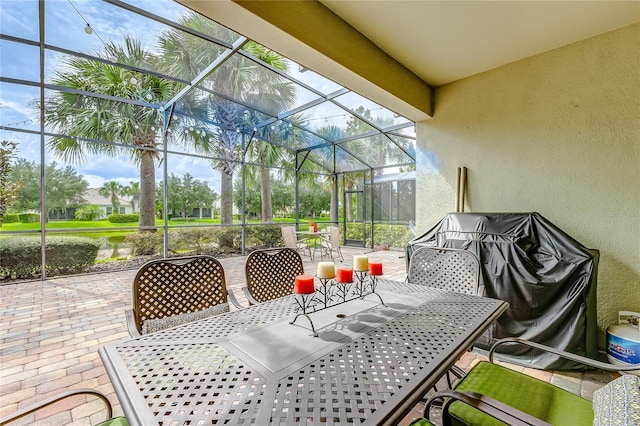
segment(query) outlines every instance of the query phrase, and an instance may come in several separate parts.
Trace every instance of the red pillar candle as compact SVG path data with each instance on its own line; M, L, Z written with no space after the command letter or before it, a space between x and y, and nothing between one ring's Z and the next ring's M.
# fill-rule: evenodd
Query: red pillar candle
M382 268L382 263L380 262L369 262L369 275L383 275Z
M338 268L336 272L336 281L342 283L349 283L353 282L353 270L349 268Z
M295 292L298 294L310 294L315 291L314 282L314 277L309 275L298 275L295 279Z

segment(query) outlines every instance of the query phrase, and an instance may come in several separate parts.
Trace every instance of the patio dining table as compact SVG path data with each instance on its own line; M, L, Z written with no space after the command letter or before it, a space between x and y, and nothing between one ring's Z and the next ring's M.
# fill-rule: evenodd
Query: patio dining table
M376 291L384 303L374 294L311 313L319 337L313 337L308 321L289 324L295 315L294 296L289 296L158 332L104 346L99 352L126 416L132 425L229 424L397 424L489 325L507 309L507 303L498 300L449 292L403 282L380 279Z
M321 242L327 238L330 234L330 231L326 230L319 230L317 231L295 231L295 234L299 237L306 240L310 251L310 257L313 261L316 250L322 250L321 246Z

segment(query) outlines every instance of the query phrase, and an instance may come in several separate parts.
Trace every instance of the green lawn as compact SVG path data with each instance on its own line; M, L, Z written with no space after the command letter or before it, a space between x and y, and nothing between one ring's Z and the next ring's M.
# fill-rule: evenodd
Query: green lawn
M112 223L105 219L91 221L73 220L54 220L47 222L45 228L48 230L69 230L64 234L69 235L83 236L95 238L122 236L133 232L137 232L137 223ZM7 231L39 231L41 226L40 222L32 223L4 223L0 229L0 234ZM220 219L185 219L177 218L169 221L169 226L180 225L220 225ZM273 223L295 223L295 219L287 218L275 218ZM121 228L123 229L99 231L101 230L81 231L86 228ZM164 226L164 221L156 218L155 225L160 227ZM301 224L301 229L308 228L308 221L306 218ZM260 223L260 220L248 220L247 224ZM233 223L241 224L238 221Z

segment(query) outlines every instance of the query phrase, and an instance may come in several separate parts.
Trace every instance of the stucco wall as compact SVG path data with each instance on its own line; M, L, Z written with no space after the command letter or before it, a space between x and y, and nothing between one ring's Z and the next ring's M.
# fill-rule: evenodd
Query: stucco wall
M598 280L598 322L601 330L600 347L604 342L604 328L616 320L618 310L640 310L640 23L526 59L440 87L436 90L434 118L417 124L418 147L417 162L417 226L419 231L428 229L454 207L456 167L468 167L468 190L465 211L486 212L520 212L537 211L587 247L600 249L601 255Z

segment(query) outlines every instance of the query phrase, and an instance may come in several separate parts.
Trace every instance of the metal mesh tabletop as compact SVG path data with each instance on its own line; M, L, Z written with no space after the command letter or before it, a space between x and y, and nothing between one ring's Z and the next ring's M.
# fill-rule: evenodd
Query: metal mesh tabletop
M507 306L501 301L451 293L412 284L381 280L380 292L384 294L385 306L373 301L358 301L352 306L356 313L330 321L335 312L327 311L315 339L305 328L287 324L294 314L292 297L288 297L100 348L100 353L127 417L132 424L180 425L185 424L372 424L397 423L432 384ZM284 341L269 346L267 340L278 337ZM348 311L350 302L340 306L341 311ZM268 347L267 361L276 360L271 364L262 360Z

